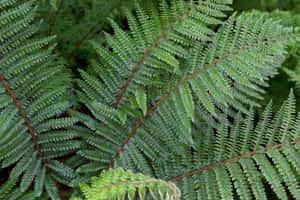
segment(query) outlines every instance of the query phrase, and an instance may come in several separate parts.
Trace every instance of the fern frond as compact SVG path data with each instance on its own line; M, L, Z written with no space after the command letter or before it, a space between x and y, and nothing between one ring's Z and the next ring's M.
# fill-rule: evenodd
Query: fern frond
M39 25L34 22L34 17L37 9L35 1L1 1L0 5L3 10L0 15L0 22L1 26L0 33L0 116L0 169L11 167L12 170L7 180L1 182L0 191L0 199L31 199L43 195L45 187L49 195L53 199L60 199L55 185L59 182L54 176L61 176L69 181L75 176L73 170L64 164L54 160L75 150L81 145L81 142L70 140L79 136L77 131L66 130L78 121L74 118L70 117L66 117L56 118L60 115L68 108L70 103L64 96L70 86L70 77L69 72L64 69L64 66L57 64L56 59L51 55L54 47L52 44L53 37L37 39L35 35ZM44 48L48 45L48 49Z
M196 149L195 166L191 169L201 168L169 180L176 181L184 189L183 193L187 198L189 191L184 188L191 188L200 181L207 180L208 173L213 173L215 177L210 177L206 184L213 185L221 199L233 199L236 193L240 199L267 199L264 182L267 182L279 199L288 199L288 192L296 199L300 198L300 190L298 182L299 177L299 165L294 160L299 157L299 146L300 142L299 133L299 115L296 115L295 106L295 99L291 90L289 99L283 105L281 109L274 118L270 110L272 102L267 107L263 116L255 126L253 114L248 115L245 120L241 123L241 116L237 115L233 122L221 123L218 127L216 137L211 148L211 158L198 154L197 152L209 146L202 144L199 145L199 150ZM192 195L192 197L187 199L204 199L209 198L207 189L200 190L194 187L196 195ZM197 134L203 134L203 131L199 129ZM224 122L229 121L225 117ZM247 139L250 135L252 139ZM229 131L227 134L225 130Z
M300 55L299 57L300 49L299 47L300 43L298 42L294 45L290 46L288 53L288 55L287 62L284 63L284 67L283 69L290 78L289 80L295 83L295 86L299 91L300 87ZM276 10L267 15L275 19L281 20L280 23L284 26L290 26L299 27L300 25L300 16L298 13L294 13L290 11L286 11Z
M101 84L103 89L98 89L99 93L95 94L89 90L85 89L87 96L92 97L96 95L102 99L105 99L105 104L118 108L127 114L127 109L132 109L133 115L138 116L139 110L145 111L145 102L142 106L138 102L141 95L146 97L146 87L152 86L160 90L166 82L162 79L170 79L168 74L177 74L180 69L180 58L186 58L188 53L185 47L192 45L194 40L198 40L204 43L211 41L211 36L216 33L211 29L222 23L220 19L226 16L223 12L231 9L222 3L218 3L214 1L172 1L170 6L164 1L162 1L159 12L154 8L144 9L138 4L136 4L136 17L130 12L126 10L130 32L128 33L121 29L115 22L111 21L111 24L114 30L114 35L105 34L107 43L112 52L107 49L102 47L96 42L91 42L103 63L92 62L91 71L96 73L100 79L81 72L83 78L85 82L80 81L79 84L82 88L94 88L95 82L99 85ZM129 105L136 102L135 110ZM146 103L152 100L146 99ZM139 94L135 93L138 88ZM104 94L109 93L109 95Z
M284 70L288 75L290 77L290 81L296 82L295 83L295 87L296 87L298 91L300 91L300 58L298 62L299 62L299 63L293 70L285 68Z
M152 105L145 113L141 97L149 96L140 91L140 87L135 87L134 95L138 92L138 101L135 95L126 109L115 109L111 102L116 90L121 83L122 78L118 76L124 69L114 55L101 47L97 49L106 55L102 58L110 65L120 69L116 72L112 71L112 67L107 68L103 66L95 65L90 69L100 75L101 79L96 78L83 71L81 73L84 80L79 82L83 92L78 91L78 96L90 111L93 117L82 114L75 111L70 111L71 115L81 121L94 133L84 139L90 144L87 138L94 137L107 147L105 151L101 151L99 145L92 145L77 153L89 162L77 171L83 170L89 173L95 173L106 165L108 169L114 166L138 171L148 175L159 177L169 175L169 171L179 171L180 165L176 161L175 157L181 158L182 153L191 147L195 148L197 144L192 133L193 129L192 125L196 115L211 115L221 122L223 116L234 115L235 110L241 111L241 115L248 112L247 105L258 106L254 99L262 98L261 94L268 78L275 75L285 56L285 46L299 39L299 34L297 29L284 28L277 22L255 13L250 13L238 16L234 15L227 20L211 38L207 44L194 42L194 47L190 47L186 57L190 62L182 61L186 65L175 74L171 79L166 81L165 89L160 90L160 95L151 100L147 98L147 105ZM225 149L227 144L222 142L229 136L226 124L224 124L223 130L218 131L223 134L219 141L220 149ZM160 165L169 158L173 156L176 169L165 169ZM214 197L220 197L215 183L208 190L216 191ZM226 174L223 170L217 171L219 178ZM193 160L186 160L182 168L190 163L192 167ZM136 108L144 110L144 116L136 112ZM225 152L221 152L218 156L220 160ZM250 140L250 134L248 134L244 141ZM125 46L128 47L133 43L129 42ZM116 37L123 34L116 32ZM235 136L232 140L236 140L238 130ZM248 119L250 125L253 119ZM136 122L135 117L141 118ZM211 121L211 117L208 117L207 121ZM257 140L257 147L261 141ZM164 172L157 172L157 168ZM128 119L125 115L131 115ZM233 146L239 146L235 142ZM258 131L263 132L264 128ZM250 128L245 126L245 130ZM244 150L248 147L244 145ZM92 167L97 165L102 167ZM267 119L266 124L270 123ZM108 78L110 75L113 79ZM227 109L228 113L224 114Z
M150 193L153 199L180 200L180 190L173 183L149 177L142 174L135 174L130 171L125 171L119 167L119 169L111 170L101 173L100 177L93 177L90 185L87 184L81 185L81 189L83 192L87 200L100 200L129 199L134 199L137 193L140 199L145 199L145 196ZM73 200L80 199L79 198L70 198Z

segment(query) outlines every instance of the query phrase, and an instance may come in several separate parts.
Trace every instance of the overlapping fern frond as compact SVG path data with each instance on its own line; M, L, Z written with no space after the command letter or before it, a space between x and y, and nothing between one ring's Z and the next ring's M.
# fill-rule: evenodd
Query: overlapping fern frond
M142 118L146 113L148 107L153 104L183 75L184 65L180 66L180 61L189 55L189 48L196 41L204 45L212 40L211 36L216 34L212 29L223 22L217 18L223 17L227 16L220 11L225 10L231 10L227 5L213 1L192 1L188 2L182 1L173 1L170 7L164 0L161 6L161 10L152 9L145 11L137 3L137 17L134 17L132 13L127 12L130 31L130 35L117 26L113 21L112 24L115 32L114 36L106 34L108 44L112 51L99 46L94 41L93 44L100 55L100 59L103 64L98 64L93 61L88 73L81 70L80 72L84 80L78 80L79 84L83 92L77 92L80 101L87 106L97 119L73 111L69 112L96 133L92 134L88 130L85 139L90 144L98 146L97 152L90 149L81 150L77 153L88 159L95 161L79 168L77 172L84 172L87 170L96 174L110 163L113 154L121 145L136 122L132 118ZM99 135L107 139L107 142L94 136ZM131 124L125 124L128 115L130 118L127 122ZM157 151L161 153L160 148L157 144ZM183 32L184 29L191 30L188 32ZM107 113L102 116L102 112ZM97 77L91 74L97 74Z
M240 197L237 199L270 199L265 188L271 187L275 195L280 199L287 200L292 196L294 200L300 198L299 176L300 172L299 158L300 156L300 113L296 113L295 106L295 99L292 91L289 98L282 106L275 116L272 113L272 101L267 107L257 123L252 109L245 119L238 113L234 119L229 119L225 116L216 129L208 127L206 133L200 125L193 130L194 139L197 144L193 150L193 158L188 161L185 159L191 155L191 151L187 148L185 152L179 157L174 155L169 159L171 163L161 163L161 166L166 166L165 173L161 177L177 182L183 190L182 192L185 199L235 199L235 197ZM187 166L185 172L175 178L169 179L170 175L169 171L173 169L173 166L181 166Z
M261 98L262 86L267 86L266 80L278 72L277 70L284 58L286 45L299 38L297 30L282 27L279 22L267 19L262 15L249 13L230 17L206 43L194 41L192 47L186 47L187 53L186 60L180 60L183 67L169 79L162 90L162 94L155 96L154 100L147 102L145 95L139 92L140 87L136 88L137 98L136 103L131 103L125 114L121 112L112 105L115 93L108 85L121 84L113 79L110 84L106 83L110 74L105 72L105 65L102 70L97 64L92 68L99 74L100 79L82 71L85 82L80 81L80 85L85 94L81 93L79 95L94 117L88 116L71 110L73 117L80 119L89 129L84 137L90 148L79 150L78 154L85 158L89 162L77 169L78 172L95 173L108 167L118 166L140 171L148 175L155 176L157 172L157 167L163 160L168 159L170 154L174 153L179 156L186 146L191 147L196 146L192 134L192 123L197 115L208 118L212 115L218 120L229 107L229 115L236 110L246 113L248 112L246 105L259 106L253 99ZM140 105L146 100L147 104L143 108L145 116L138 120L131 117L126 120L126 114L132 113L135 105ZM115 62L117 58L107 54L106 62ZM119 77L117 74L113 74L113 78ZM144 67L143 69L147 70L152 68ZM163 81L167 79L157 79Z
M7 178L1 179L0 190L0 199L10 200L17 199L32 199L37 198L42 195L50 197L53 199L59 199L56 184L57 180L69 181L75 176L75 172L71 168L56 160L55 159L68 154L78 148L81 143L78 141L71 141L71 139L77 136L77 133L66 129L74 124L77 120L70 117L58 117L69 107L69 103L64 96L70 84L70 74L60 65L56 65L55 59L51 54L54 47L52 43L53 37L41 38L33 37L38 29L39 23L34 22L34 17L36 13L36 1L6 1L0 1L1 14L0 12L0 47L0 169L10 171Z
M151 196L151 199L180 200L180 191L174 183L162 180L149 177L142 174L135 174L130 171L125 171L120 168L113 170L111 169L102 173L99 178L97 177L93 177L90 184L81 185L81 189L84 193L85 199L90 200L113 200L118 199L123 200L128 199L133 200L137 196L142 200L144 200L146 195L148 200ZM80 199L75 197L70 200L78 200Z
M53 55L52 37L37 39L36 34L39 24L34 19L37 1L1 0L0 5L0 70L0 173L9 171L8 176L0 179L0 199L60 199L58 188L59 182L72 187L87 182L91 176L102 176L93 180L91 187L87 185L82 187L87 198L134 198L137 188L140 197L161 196L172 199L180 198L178 189L167 181L175 182L183 192L183 199L267 199L266 185L270 186L279 199L288 199L289 194L296 199L300 199L299 184L299 152L300 114L296 113L293 92L276 116L272 116L270 103L261 119L256 123L253 110L259 103L269 78L275 75L286 55L286 46L300 39L298 28L286 28L277 21L267 18L265 14L255 13L234 14L228 18L231 0L205 0L189 1L179 0L161 1L159 10L154 6L145 9L137 3L136 12L126 11L129 30L125 30L111 20L114 34L105 33L106 48L93 41L91 43L99 55L99 60L93 60L87 71L79 69L82 79L77 81L80 88L76 93L84 113L69 109L68 90L71 81L69 73ZM115 167L121 167L132 172L117 170L102 171ZM140 171L147 176L135 174ZM150 194L146 192L145 187L149 188ZM68 109L71 116L65 113Z
M226 17L225 11L232 9L222 3L218 3L214 1L191 1L187 2L181 1L171 1L171 6L164 0L160 5L160 11L153 7L145 10L137 2L135 17L132 12L126 11L128 23L130 29L129 33L124 30L111 20L111 24L115 35L105 34L107 43L109 48L105 48L101 46L96 42L91 42L100 57L100 62L95 61L91 61L90 73L80 71L82 78L86 81L79 81L79 85L88 95L92 99L102 99L100 103L118 108L123 116L131 115L137 118L141 116L140 110L145 114L149 102L153 102L160 95L146 94L149 88L157 90L167 89L167 85L172 76L178 76L181 72L184 66L180 66L180 60L188 57L188 51L185 47L192 46L195 41L200 41L204 43L211 41L211 36L216 33L212 29L223 22L219 19ZM96 73L97 77L92 76Z
M167 159L162 160L158 163L152 163L154 171L154 176L169 182L174 182L181 189L182 193L183 199L193 200L214 199L259 199L266 200L276 197L269 195L271 188L274 195L279 199L287 200L300 198L299 176L300 172L300 165L299 161L300 153L300 113L296 113L294 92L291 91L289 98L285 101L280 110L275 114L272 113L272 102L266 107L262 116L256 121L252 107L245 117L240 112L229 118L228 113L223 113L216 125L212 126L206 123L201 115L196 115L192 132L195 145L192 148L188 146L183 147L180 141L175 141L181 154L174 152L169 155ZM116 192L120 195L124 195L125 191L102 186L107 185L103 179L96 179L95 183L101 180L101 187L85 188L86 193L94 192L95 197L101 197L101 188L108 189L104 192L105 196ZM126 168L135 169L130 163L122 163L122 161L131 158L121 157L119 164ZM104 178L109 172L104 172L102 174Z

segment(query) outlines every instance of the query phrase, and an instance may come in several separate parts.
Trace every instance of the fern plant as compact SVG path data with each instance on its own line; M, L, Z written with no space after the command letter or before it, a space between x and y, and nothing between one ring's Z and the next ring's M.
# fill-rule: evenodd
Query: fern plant
M105 43L94 40L90 42L98 56L89 60L88 69L78 69L80 76L73 81L73 77L65 65L67 58L57 56L53 53L55 49L54 36L40 37L38 31L42 22L36 19L38 6L40 12L45 8L42 1L28 0L1 0L0 5L0 173L0 199L9 200L19 199L52 200L64 200L70 191L73 197L80 196L79 186L87 199L151 199L155 198L188 199L270 199L269 188L279 199L300 198L299 179L299 152L300 114L295 111L295 98L292 92L277 114L273 116L270 102L258 120L255 116L255 109L260 106L269 80L277 74L289 52L286 48L300 41L299 28L289 27L280 21L260 12L233 13L230 5L232 0L162 0L155 2L149 1L146 7L136 0L134 9L124 9L127 25L108 18L112 29L104 33Z
M290 77L290 81L294 82L295 86L298 90L299 95L300 87L300 44L298 41L296 44L290 47L289 54L289 58L290 62L286 63L285 64L284 72ZM283 25L288 26L299 26L300 24L300 15L292 12L282 12L278 11L271 14L275 17L279 18L283 18L283 17L288 20L286 20L281 22Z
M269 184L273 191L279 199L288 199L288 192L296 199L300 199L299 176L299 130L300 124L299 115L295 110L295 100L292 90L289 97L275 116L272 113L272 102L269 103L259 121L255 122L253 109L251 109L248 115L244 119L239 112L233 119L229 120L226 115L216 129L208 127L206 132L200 125L194 129L194 137L198 144L193 153L193 158L187 163L185 158L191 153L189 149L178 158L174 157L174 162L178 163L187 164L187 172L169 180L178 182L181 186L185 199L234 199L234 195L238 195L240 199L270 199L266 193L266 182ZM167 164L161 163L165 166L171 166ZM212 134L216 130L216 135Z
M83 80L78 81L83 92L78 92L79 100L90 110L90 116L74 111L69 112L88 127L87 134L82 138L91 146L80 150L76 153L88 161L78 168L76 172L85 173L87 178L111 167L119 167L139 171L147 175L165 179L171 178L173 173L182 173L193 160L189 154L183 158L186 163L178 163L176 158L181 157L186 148L191 155L197 147L192 131L196 115L200 115L209 124L215 128L219 122L223 122L224 113L234 118L236 111L247 114L249 105L253 107L260 105L253 99L262 99L263 87L268 85L266 81L276 74L286 55L285 47L299 39L298 29L284 28L279 22L268 19L263 15L256 13L234 14L227 20L223 22L215 17L222 16L218 10L229 10L228 7L215 1L183 2L174 1L169 10L166 4L162 3L161 11L151 9L146 11L137 6L137 19L133 18L131 13L127 13L131 36L123 31L113 22L114 36L106 34L107 41L111 51L92 42L100 58L100 62L91 61L91 66L87 72L80 70ZM166 25L166 31L159 31L163 22L168 21L174 10L182 10L174 19L170 26ZM222 189L216 197L232 199L231 193ZM207 25L208 29L202 26L208 18L213 22L222 23L219 27ZM201 199L196 187L186 199ZM145 42L149 41L150 48L145 47ZM141 57L136 55L142 47ZM238 191L238 195L243 199L244 195ZM157 32L158 40L152 39ZM218 171L220 177L226 172ZM202 24L195 28L191 24ZM168 44L169 49L160 47ZM81 177L78 184L86 178ZM220 151L226 150L221 146ZM136 30L143 30L142 34ZM157 20L152 20L156 16ZM233 142L238 142L236 138Z
M300 84L300 49L299 47L300 43L298 42L289 47L288 50L288 56L286 60L283 64L283 70L288 76L290 81L295 83L295 88L297 89L297 93L299 94ZM286 11L276 10L276 11L269 13L264 13L264 14L276 19L280 20L282 21L280 23L284 26L288 27L289 26L293 26L295 27L300 25L300 16L297 12L293 11ZM293 9L297 10L297 6Z
M81 142L70 139L77 137L77 133L69 129L77 120L71 117L58 117L69 107L69 103L66 97L67 90L70 86L70 73L60 65L56 65L55 58L52 54L55 45L51 42L54 37L39 38L33 37L39 27L40 23L33 20L37 10L36 1L23 1L5 0L0 2L0 9L4 10L0 15L0 54L1 58L0 65L0 169L10 171L7 178L1 181L0 192L0 199L33 199L43 195L54 199L59 199L59 197L56 186L60 182L67 182L76 176L74 170L55 159L67 155L80 147Z
M104 101L116 108L119 107L123 113L127 113L130 108L129 103L136 104L144 113L146 110L146 87L162 88L166 83L163 78L167 79L172 73L175 77L180 75L179 59L187 56L187 52L184 47L192 45L193 40L197 40L205 43L211 40L210 36L214 34L211 25L216 25L222 22L216 18L227 16L220 11L230 10L229 7L211 2L199 2L199 4L189 3L182 1L176 3L173 1L171 7L165 2L161 3L161 15L157 16L159 11L155 9L145 10L138 4L136 4L137 14L138 18L135 18L131 12L127 11L128 21L131 32L130 36L114 22L111 22L115 33L114 37L107 33L106 35L108 46L114 50L112 54L95 42L92 43L103 62L98 64L96 61L91 61L93 66L90 70L99 75L105 84L105 88L109 89L108 94L104 95L104 91L99 91L100 95L106 96ZM81 71L83 79L88 79L89 75ZM81 87L85 87L84 82L80 82ZM139 115L132 110L132 115ZM107 70L100 74L99 70ZM119 91L120 85L122 85L122 89ZM113 96L117 96L116 100Z
M269 199L266 192L266 182L269 184L273 191L279 199L288 199L288 192L296 199L300 198L299 178L300 170L299 160L300 138L300 113L297 114L295 108L295 99L292 90L290 95L276 115L272 115L272 102L267 106L263 114L256 123L252 107L244 118L239 112L233 118L229 119L227 113L223 114L220 122L215 126L208 125L200 114L196 118L197 123L193 126L193 139L196 143L192 149L188 146L181 148L180 155L175 152L171 153L168 158L158 164L151 163L157 170L155 175L171 182L175 182L182 190L184 199L226 199L230 200L239 197L239 199ZM135 188L138 181L134 181L137 177L129 172L125 172L119 168L115 171L111 170L102 172L101 177L92 179L92 187L85 185L80 187L86 195L87 199L117 199L115 195L119 195L119 199L124 199L126 192L131 186L126 185L133 183L132 187ZM138 179L153 180L142 176L138 176ZM139 197L143 200L144 194L139 193ZM132 190L132 200L135 194L135 189ZM183 145L178 141L177 144L179 148ZM119 184L119 178L124 181ZM126 168L132 168L129 164Z
M284 58L285 51L284 46L297 37L297 30L283 28L278 23L253 14L245 14L237 17L234 15L223 24L215 35L211 37L212 42L199 43L195 42L189 53L188 62L183 61L184 67L178 74L170 75L170 79L164 88L155 88L156 95L147 98L145 91L150 85L140 85L134 79L145 79L142 83L147 83L145 75L141 77L140 73L136 74L138 70L150 70L150 67L141 67L146 58L142 57L141 61L125 81L125 85L121 83L121 71L113 73L113 68L109 66L110 73L106 72L104 65L92 65L92 70L99 75L99 79L85 72L81 71L84 81L80 80L79 83L85 93L78 92L79 98L89 109L96 119L71 110L74 117L79 119L103 138L110 148L105 151L108 159L112 156L111 152L115 153L114 157L110 162L110 167L119 155L134 134L148 138L139 149L148 149L156 143L153 137L161 138L159 132L154 132L153 122L161 122L168 123L165 132L165 143L171 145L168 141L169 135L175 135L188 145L193 145L191 134L191 123L194 119L195 107L195 98L200 102L202 113L218 117L218 113L230 106L247 114L246 105L259 106L252 98L261 98L260 92L264 91L259 86L267 86L265 80L277 73L277 69ZM117 61L120 55L113 57L106 52L105 61L116 67L116 63L120 63L119 70L123 70L122 60ZM93 156L93 152L80 150L79 154L96 161L101 159ZM97 139L88 134L86 139L89 144L93 145ZM153 84L158 85L154 80L162 81L161 78L152 77ZM164 154L159 149L160 144L156 144L157 153ZM103 53L107 51L99 46L98 51ZM120 37L123 32L118 32L115 37ZM154 152L145 154L151 158ZM118 90L118 85L123 85L121 91ZM135 141L136 145L141 145L139 141ZM115 130L112 136L110 129ZM126 120L127 113L131 117ZM101 149L103 145L96 145ZM169 29L167 33L173 33ZM121 41L131 41L124 39ZM171 71L175 67L171 66ZM147 24L147 21L142 23Z

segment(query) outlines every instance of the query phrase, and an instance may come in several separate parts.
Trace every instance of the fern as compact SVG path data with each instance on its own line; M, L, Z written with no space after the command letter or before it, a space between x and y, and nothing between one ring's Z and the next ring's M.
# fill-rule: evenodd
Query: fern
M62 10L64 1L47 1L48 8L45 1L25 0L1 0L0 6L0 199L11 199L56 200L63 199L73 192L72 197L79 196L89 199L241 199L270 199L269 189L280 199L300 199L299 176L299 150L300 114L296 112L293 91L276 115L272 114L272 102L257 119L255 112L256 107L260 107L269 79L278 74L278 70L291 56L298 57L288 47L299 43L300 37L299 28L293 28L296 18L277 10L271 15L259 12L231 13L231 0L186 0L134 1L135 7L123 5L122 11L126 16L127 27L111 15L108 19L112 29L100 34L106 37L101 42L94 38L90 43L98 56L88 55L89 67L78 69L80 77L66 69L69 61L65 55L70 53L70 46L60 41L67 37L55 28L67 28L65 20L59 20L60 12L71 13L71 9ZM76 9L93 10L85 21L110 14L104 6L105 13L96 13L97 8L105 2L99 1L88 4L83 0ZM36 16L44 17L47 12L57 12L47 29L47 37L40 37L43 23L36 20ZM58 33L60 46L54 55L55 45L51 32ZM77 43L78 39L67 33L69 41ZM94 50L83 50L82 58ZM113 6L114 1L104 4ZM286 21L278 20L283 15ZM74 19L79 25L82 20ZM50 2L55 9L50 8ZM108 24L102 23L102 28ZM293 76L291 71L285 70Z
M65 117L57 118L69 107L69 103L65 97L68 87L70 87L70 77L69 72L64 69L64 66L56 65L55 59L52 55L52 51L54 47L52 43L53 37L41 38L33 37L37 31L40 23L35 23L34 18L37 9L35 1L0 1L0 8L6 10L0 13L0 53L1 57L0 68L0 169L10 169L9 176L6 181L1 183L0 190L0 199L12 200L13 199L30 199L41 196L45 191L53 199L58 199L59 197L56 185L58 183L55 177L59 177L64 180L68 181L75 177L75 173L73 169L54 159L64 156L80 147L80 141L72 141L71 139L77 137L77 133L66 129L78 121L70 117ZM49 47L43 50L47 46Z
M256 106L260 105L248 97L262 98L259 93L263 90L258 86L266 86L265 80L277 73L277 69L284 58L285 51L284 46L298 37L297 30L283 28L278 23L255 14L244 14L237 17L235 15L226 21L205 48L202 43L195 42L195 47L191 49L190 60L195 61L189 63L179 79L175 78L170 81L172 85L164 95L155 96L156 102L153 100L145 105L152 105L138 121L133 118L126 119L126 113L115 108L116 104L112 105L113 96L113 82L106 83L108 75L105 71L105 67L101 72L99 66L93 66L101 78L100 80L82 71L83 77L86 82L80 81L80 85L85 94L80 93L80 96L96 119L71 110L73 116L83 122L86 126L95 131L95 135L87 134L84 138L88 144L96 147L95 151L90 149L80 150L78 154L93 162L79 168L77 172L83 172L91 166L95 166L94 171L113 166L114 162L119 159L117 166L131 166L140 170L147 175L153 175L153 170L147 162L148 159L157 164L162 160L167 158L170 152L180 152L177 140L183 141L183 145L193 146L194 142L191 133L191 124L194 120L195 107L194 98L195 96L200 104L202 115L213 114L217 119L228 106L246 113L245 104ZM126 111L130 114L135 111L130 106ZM107 62L114 62L114 57L107 57ZM115 73L110 73L115 78L119 76ZM142 102L146 100L136 100Z
M92 178L91 182L91 186L85 184L81 186L81 190L82 190L87 200L93 200L126 199L133 199L136 195L136 190L140 199L144 199L148 192L155 199L178 200L180 199L180 190L173 183L145 176L141 174L134 174L130 171L125 171L122 169L117 169L115 170L110 170L102 173L100 177L96 177ZM78 200L74 196L73 200Z
M284 72L290 77L290 81L295 82L295 87L300 90L300 50L299 46L300 44L298 41L297 43L290 47L288 53L288 57L286 62L284 62ZM293 26L295 27L300 25L300 16L298 13L289 11L283 11L277 10L267 15L277 19L284 19L286 20L281 20L281 24L285 26Z
M300 92L300 49L299 47L300 43L298 42L297 41L296 45L291 46L289 52L289 60L293 60L291 62L287 63L285 63L285 67L284 70L289 77L290 77L290 81L295 82L295 86ZM271 14L280 19L281 18L283 17L288 20L282 21L282 23L286 26L299 26L300 24L300 16L299 14L295 14L291 12L282 12L278 11Z
M173 172L180 173L188 166L193 166L193 160L190 156L190 147L198 148L194 138L192 125L197 115L204 117L211 114L222 123L225 132L227 127L224 119L224 112L229 108L228 115L234 116L234 109L248 114L247 105L260 106L252 98L261 99L262 86L267 86L266 80L276 74L278 69L285 57L285 46L298 38L298 30L283 28L278 22L267 19L263 15L251 14L234 15L224 22L210 40L203 43L194 41L193 48L187 43L182 48L189 49L186 56L179 60L183 68L178 67L178 73L174 72L174 62L163 63L165 67L169 65L170 78L152 77L151 85L139 85L134 79L139 79L141 75L136 71L148 70L152 68L148 65L139 64L132 74L128 73L125 77L129 76L122 88L121 93L117 90L121 84L125 64L124 58L131 53L126 53L134 42L126 43L123 55L120 49L112 51L120 53L118 56L99 46L96 48L100 55L106 53L101 58L112 66L106 66L93 64L89 70L100 77L95 77L86 72L80 71L85 82L80 79L79 83L84 93L79 92L80 99L89 109L94 117L84 115L75 111L69 111L73 116L81 121L89 128L95 132L94 134L86 134L83 138L92 148L82 149L76 153L89 161L77 169L77 172L86 173L86 178L104 169L112 167L121 167L138 171L151 176L169 178ZM220 188L213 182L209 182L207 198L216 199L233 199L231 188L221 188L222 184L229 187L230 178L225 179L223 184L220 177L227 176L223 168L218 168L215 173L207 171L208 175L199 179L205 181L216 180ZM185 192L185 199L205 199L205 193L197 192L197 188L203 187L193 181L188 182L182 186ZM238 138L229 141L224 141L229 133L219 131L219 135L225 137L219 139L222 143L218 150L226 151L226 144L234 145ZM126 34L115 28L115 38ZM143 94L143 90L151 91L153 86L158 93ZM238 188L240 197L249 197L249 193L242 193L241 188ZM159 87L160 81L167 81L164 88ZM107 36L108 43L113 44L113 37ZM233 165L231 173L240 169ZM223 157L221 153L216 159L221 162ZM215 125L211 120L208 116L206 121ZM148 52L142 61L146 63ZM141 83L145 83L147 78L143 77ZM182 163L178 163L178 158L183 158ZM293 188L294 195L297 195L297 189ZM253 189L255 195L261 191ZM133 40L123 38L122 42ZM143 111L136 115L137 109ZM84 178L74 181L80 183ZM272 186L277 184L269 180ZM259 149L260 145L252 148ZM247 137L246 143L251 140ZM113 98L117 93L117 99ZM127 114L132 116L126 118ZM213 144L213 140L208 142ZM215 180L216 172L218 176ZM147 21L142 23L146 25ZM120 70L115 72L111 70ZM240 183L236 183L238 187Z
M297 64L296 69L292 70L289 69L285 69L285 72L290 76L290 80L294 82L295 82L296 86L297 89L300 90L300 67L299 67L300 65L298 65Z
M137 13L137 18L127 10L127 16L130 29L130 35L120 28L115 22L111 21L115 35L106 34L106 39L109 46L113 50L112 54L106 49L93 41L92 44L98 53L103 63L99 63L92 61L91 71L99 75L104 84L98 91L101 98L106 104L111 105L115 108L120 107L121 113L127 113L130 109L133 116L140 116L135 110L130 107L130 103L145 111L147 101L146 87L153 87L160 89L165 86L166 82L164 79L169 79L170 74L179 74L180 67L179 62L180 58L185 58L189 52L183 47L191 46L194 40L198 40L205 43L211 40L210 36L215 34L211 29L216 25L223 23L218 18L227 16L220 11L230 10L229 7L209 1L205 2L200 1L196 4L192 2L188 3L181 1L177 2L173 1L171 7L163 0L161 6L160 16L157 9L144 10L139 4L136 5ZM87 84L96 81L83 71L81 71L82 76L86 83L80 81L79 84L91 95ZM140 103L141 95L145 101ZM123 89L119 90L121 84ZM102 83L98 79L98 84ZM138 87L138 93L135 91Z
M169 155L167 159L158 163L152 163L156 170L155 176L162 178L171 182L175 182L182 190L184 199L234 199L234 197L239 197L239 199L269 199L265 189L268 183L278 198L279 199L288 199L288 192L296 199L299 199L300 191L299 184L300 165L299 161L300 123L300 113L297 114L295 110L295 100L292 90L289 97L274 117L272 113L272 102L269 103L259 121L255 123L253 109L250 109L249 114L245 118L238 112L233 119L228 120L228 116L225 112L218 126L200 125L203 117L199 116L195 119L198 123L193 127L193 139L195 142L192 152L190 147L184 147L180 149L180 154L173 153ZM134 175L124 175L123 171L118 169L116 173L110 169L108 172L102 172L101 179L97 178L92 181L92 189L86 185L81 188L88 198L93 199L101 198L103 195L108 195L115 200L117 194L122 196L126 194L124 189L112 189L113 186L118 187L119 183L112 184L112 188L105 180L119 180L115 177L134 177ZM182 147L181 141L177 141L177 148ZM126 163L123 167L131 168L130 164ZM109 191L104 191L100 188L105 188ZM135 190L132 190L132 194L135 194ZM108 196L102 199L109 199ZM122 157L123 161L127 157ZM134 149L132 145L130 150ZM141 193L139 196L144 197Z
M283 105L279 112L273 118L272 111L272 102L270 102L258 123L254 122L254 113L252 108L246 118L242 119L241 115L237 114L233 122L225 117L216 129L217 135L212 135L213 128L208 127L207 132L202 129L195 128L194 133L195 140L198 141L198 145L194 150L192 162L188 168L189 172L171 179L169 181L176 181L183 190L184 199L233 199L236 194L241 199L268 199L265 188L265 181L269 184L276 195L279 199L288 199L288 193L292 194L295 199L299 199L300 192L299 183L299 144L299 129L300 125L299 116L295 110L295 99L292 91L289 98ZM179 163L186 163L185 158L190 155L190 151L186 150L179 158L173 157L172 165L165 163L161 163L162 166L170 166L179 165Z

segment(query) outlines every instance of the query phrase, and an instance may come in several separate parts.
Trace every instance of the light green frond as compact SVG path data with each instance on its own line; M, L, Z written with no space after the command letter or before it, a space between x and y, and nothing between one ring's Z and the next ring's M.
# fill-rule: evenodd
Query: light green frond
M151 195L153 199L180 200L180 190L173 183L149 177L142 174L135 174L130 171L125 171L119 167L118 169L106 171L101 173L100 177L93 177L90 184L81 185L81 190L83 191L84 195L87 200L95 200L124 199L134 199L137 193L140 199L145 199L145 196ZM71 200L79 199L75 197Z

